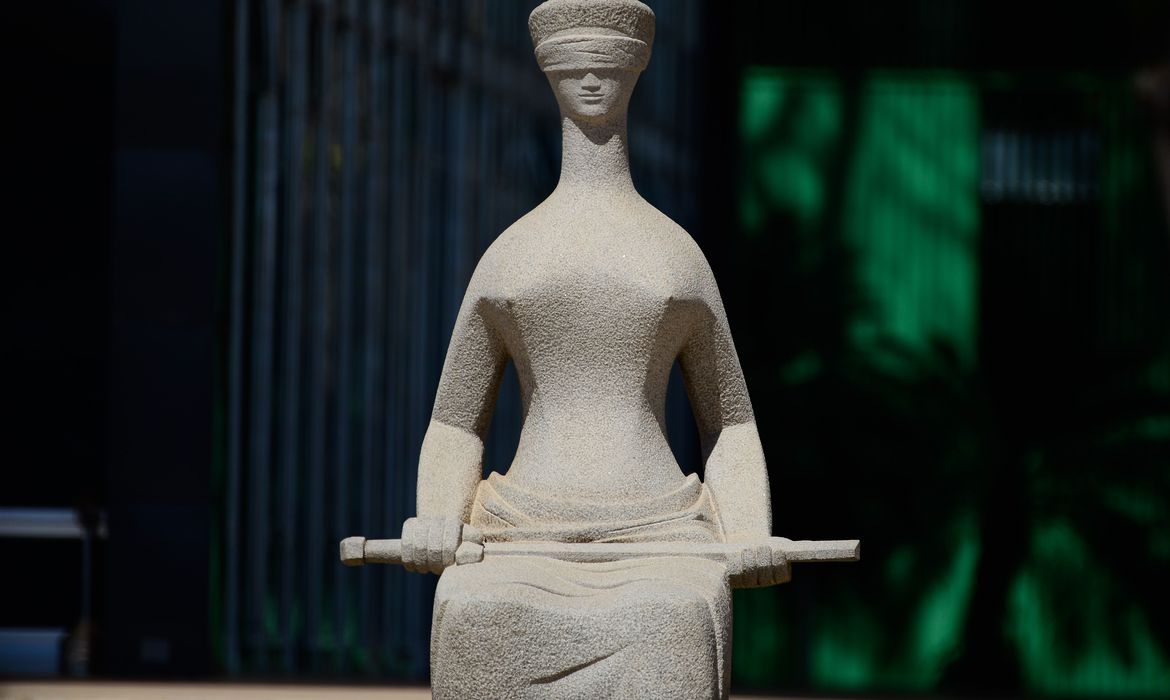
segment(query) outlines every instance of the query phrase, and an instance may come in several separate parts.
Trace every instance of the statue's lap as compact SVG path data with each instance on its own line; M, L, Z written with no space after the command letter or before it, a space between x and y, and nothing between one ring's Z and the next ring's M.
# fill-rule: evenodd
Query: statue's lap
M581 564L536 557L489 557L480 563L446 569L436 591L432 637L432 681L435 697L668 697L719 697L726 685L725 652L730 636L730 595L722 563L690 557L632 559L622 562Z

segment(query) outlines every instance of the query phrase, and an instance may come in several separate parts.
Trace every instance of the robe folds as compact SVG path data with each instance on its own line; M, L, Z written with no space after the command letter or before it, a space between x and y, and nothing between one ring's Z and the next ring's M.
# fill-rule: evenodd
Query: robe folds
M724 698L728 692L731 599L724 564L696 557L658 557L583 564L533 556L487 557L479 563L450 567L443 573L436 592L431 641L432 690L434 698ZM615 503L584 503L515 487L506 477L494 473L478 487L469 523L482 531L486 541L641 542L721 542L722 530L711 495L697 477L690 475L679 488L653 498Z

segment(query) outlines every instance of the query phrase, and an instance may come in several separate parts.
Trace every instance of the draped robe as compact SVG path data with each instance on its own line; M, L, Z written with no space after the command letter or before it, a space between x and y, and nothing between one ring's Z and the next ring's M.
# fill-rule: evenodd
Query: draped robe
M440 579L435 600L431 644L434 698L715 698L726 697L729 673L726 661L730 642L730 594L723 564L694 557L656 557L604 563L580 564L539 557L488 557L481 563L448 568ZM658 497L623 503L580 503L516 487L504 476L492 473L477 489L470 523L483 531L486 541L553 540L567 542L709 542L722 540L719 519L711 495L693 474L680 487Z

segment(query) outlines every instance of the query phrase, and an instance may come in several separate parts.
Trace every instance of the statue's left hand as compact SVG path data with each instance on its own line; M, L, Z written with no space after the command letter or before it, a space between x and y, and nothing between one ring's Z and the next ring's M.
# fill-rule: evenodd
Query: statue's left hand
M441 574L444 569L455 562L455 553L461 542L463 524L459 519L443 517L412 517L404 522L402 530L402 563L408 571Z

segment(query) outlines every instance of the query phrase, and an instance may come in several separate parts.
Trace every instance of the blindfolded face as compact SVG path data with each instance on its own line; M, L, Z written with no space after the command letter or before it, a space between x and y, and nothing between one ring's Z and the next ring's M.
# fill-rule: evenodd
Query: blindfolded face
M566 115L589 122L602 122L614 117L624 116L629 100L638 77L638 72L626 69L608 68L583 68L571 70L558 70L546 72L562 111Z

